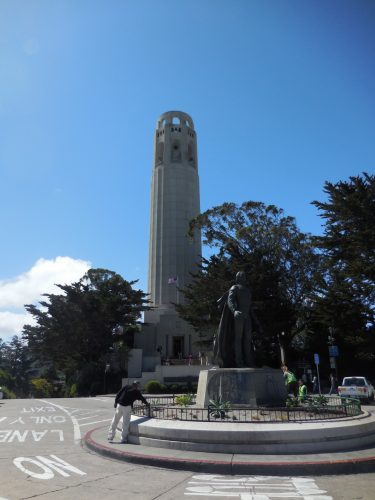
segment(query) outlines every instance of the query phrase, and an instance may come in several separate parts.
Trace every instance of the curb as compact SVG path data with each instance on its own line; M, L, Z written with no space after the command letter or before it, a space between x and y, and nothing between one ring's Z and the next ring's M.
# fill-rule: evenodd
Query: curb
M138 464L177 470L188 470L188 471L231 475L248 474L285 476L286 475L317 475L367 473L375 471L375 449L371 449L372 455L345 459L327 459L309 460L294 461L289 459L288 455L279 456L284 460L275 460L275 456L252 455L248 461L236 457L241 455L230 455L231 459L220 459L220 454L211 454L212 458L200 458L197 452L195 458L184 456L182 452L177 456L157 454L167 450L161 449L149 448L149 452L136 451L132 449L128 450L120 450L112 446L99 443L93 438L93 434L104 427L100 427L87 432L83 438L83 444L89 449L101 455L114 459ZM135 448L139 445L130 445Z

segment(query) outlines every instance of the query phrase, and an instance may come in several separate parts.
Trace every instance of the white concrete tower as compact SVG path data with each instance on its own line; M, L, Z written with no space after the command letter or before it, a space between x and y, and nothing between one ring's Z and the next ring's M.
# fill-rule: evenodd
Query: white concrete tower
M200 213L200 205L196 134L191 117L185 113L177 111L171 111L163 114L158 120L154 140L154 157L151 188L151 208L149 250L148 291L154 311L145 312L145 323L138 345L143 351L143 367L149 369L154 365L156 349L162 347L162 356L169 357L186 356L190 353L197 353L200 349L194 345L198 334L177 315L173 303L183 303L183 296L177 289L187 285L191 279L190 273L196 271L201 258L201 236L198 230L192 239L187 235L190 221Z
M163 114L158 121L154 141L154 159L151 188L151 207L149 253L149 266L148 287L152 304L161 309L174 309L171 303L180 303L184 298L178 294L177 288L185 286L190 280L190 273L196 270L201 256L201 243L200 232L196 233L193 239L188 237L189 221L200 213L199 185L196 135L191 117L185 113L177 111L171 111Z

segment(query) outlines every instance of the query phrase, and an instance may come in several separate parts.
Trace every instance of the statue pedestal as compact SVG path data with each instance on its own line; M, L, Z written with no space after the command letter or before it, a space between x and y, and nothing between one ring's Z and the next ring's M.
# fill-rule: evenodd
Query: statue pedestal
M281 370L268 368L213 368L200 372L197 392L196 403L196 407L207 407L210 399L217 399L220 395L223 401L229 402L233 405L247 405L252 407L263 406L284 406L287 395L287 391L285 386L284 377Z

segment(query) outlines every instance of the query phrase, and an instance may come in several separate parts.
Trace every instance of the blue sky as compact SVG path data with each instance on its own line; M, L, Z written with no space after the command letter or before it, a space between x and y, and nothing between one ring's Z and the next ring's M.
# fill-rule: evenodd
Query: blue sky
M227 201L255 200L275 204L296 218L301 231L320 233L322 222L310 201L323 198L324 181L336 182L365 171L373 173L375 161L375 3L371 0L159 0L0 0L0 210L2 238L0 248L0 336L6 338L18 332L24 318L23 304L37 301L40 293L52 290L53 284L77 280L89 266L112 269L128 280L139 279L139 286L146 291L150 188L155 122L163 112L178 109L192 115L197 133L202 211Z

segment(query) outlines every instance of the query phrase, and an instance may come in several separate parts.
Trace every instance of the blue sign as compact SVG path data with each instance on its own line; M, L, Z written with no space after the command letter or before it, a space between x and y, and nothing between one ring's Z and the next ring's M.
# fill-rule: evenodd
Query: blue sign
M319 359L319 354L315 353L314 356L314 363L317 365L319 365L320 360Z
M329 356L332 357L337 357L339 356L338 347L337 345L330 345L332 346L328 346L329 352Z

